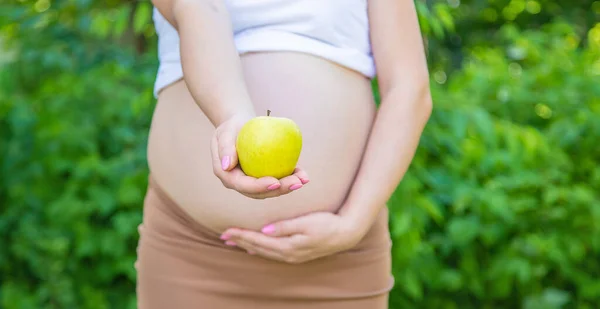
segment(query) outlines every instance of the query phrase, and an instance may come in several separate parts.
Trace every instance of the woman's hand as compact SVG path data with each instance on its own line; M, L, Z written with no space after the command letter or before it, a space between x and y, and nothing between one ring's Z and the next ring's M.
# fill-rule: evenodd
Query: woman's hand
M364 235L356 229L350 221L344 217L328 212L315 212L296 218L279 222L265 226L261 232L231 228L227 230L221 235L221 239L228 245L241 247L251 254L256 254L274 260L295 264L306 262L353 248Z
M261 199L283 195L300 188L309 181L306 173L299 169L291 176L279 180L272 177L266 177L258 179L246 176L239 167L235 144L238 132L244 123L254 116L254 108L247 89L239 55L232 34L233 30L230 15L225 1L201 1L151 0L154 5L179 34L182 66L185 83L194 100L216 129L211 142L212 159L214 173L227 188L235 190L251 198ZM206 48L207 44L212 48Z
M256 178L245 175L238 164L238 158L236 150L236 141L238 133L241 128L253 116L238 114L221 123L216 129L211 142L211 149L214 173L221 181L226 188L235 190L246 196L257 199L262 199L274 197L290 193L292 191L299 189L309 181L308 176L302 169L297 168L292 175L278 180L273 177L268 177Z

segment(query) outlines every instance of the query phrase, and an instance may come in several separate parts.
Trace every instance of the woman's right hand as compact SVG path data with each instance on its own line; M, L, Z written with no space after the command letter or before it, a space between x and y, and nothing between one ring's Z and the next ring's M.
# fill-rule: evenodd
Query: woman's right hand
M225 1L199 1L153 0L154 5L178 32L180 38L182 66L186 84L195 101L203 112L217 128L211 142L212 159L214 173L227 188L235 190L251 198L262 199L284 195L300 188L308 182L308 176L300 169L296 169L292 175L278 180L273 177L256 178L245 175L238 165L238 158L235 147L237 135L243 124L253 117L253 106L247 91L240 58L231 33L233 32L231 20ZM206 41L212 47L206 49Z
M230 118L219 125L216 129L212 139L211 146L213 169L214 173L221 181L226 188L235 190L244 195L256 199L262 199L275 197L283 195L299 189L309 181L308 176L302 169L296 168L292 175L279 179L272 177L268 177L256 178L245 175L238 163L238 158L236 150L236 141L238 133L244 124L253 117L246 115L235 115Z

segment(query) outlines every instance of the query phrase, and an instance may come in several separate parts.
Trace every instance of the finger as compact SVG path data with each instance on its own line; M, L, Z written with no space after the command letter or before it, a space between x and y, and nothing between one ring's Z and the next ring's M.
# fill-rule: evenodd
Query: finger
M254 255L259 254L268 257L282 260L283 258L281 255L267 249L259 247L252 243L236 237L234 236L239 234L232 229L229 229L222 234L220 238L225 241L225 244L229 246L234 246L246 250L249 254Z
M286 180L286 186L282 186L281 182L277 179L273 177L268 177L256 178L245 175L239 166L234 166L230 161L224 164L220 158L220 148L218 140L219 135L215 135L211 141L211 148L213 163L213 170L215 175L221 180L225 187L235 190L249 197L260 199L269 198L283 195L290 192L290 187L295 186L291 189L296 189L301 183L297 177L293 176ZM223 170L223 165L227 165L227 163L231 164L228 171ZM237 165L237 155L235 161Z
M214 173L221 181L226 188L235 190L249 197L257 199L264 199L283 195L290 192L289 189L284 190L280 190L282 187L280 181L273 177L263 177L259 179L245 175L238 165L229 171L224 171L220 160L217 136L215 135L211 141L211 148L213 163L213 169Z
M218 141L216 135L211 139L211 146L210 144L211 149L212 163L213 167L213 171L215 175L220 176L223 169L222 168L221 160L219 156L218 145Z
M294 175L290 175L283 178L279 179L279 181L281 184L279 191L283 193L288 193L299 189L303 186L302 182L298 177Z
M258 199L264 199L277 197L285 195L290 193L293 191L287 190L272 190L265 193L250 194L244 193L243 194L251 198Z
M294 171L293 175L297 177L301 182L302 184L306 184L310 181L308 175L304 170L299 167L297 167Z
M283 256L288 255L294 249L290 246L288 238L276 238L268 236L258 232L236 229L230 229L223 233L222 238L232 241L238 244L243 243L250 245L256 250L260 249L274 252Z
M247 194L261 194L271 192L275 195L277 195L275 191L282 187L280 181L273 177L266 177L256 178L245 175L239 167L236 167L229 172L224 172L220 178L232 188L239 192Z
M224 171L228 171L235 167L238 163L237 151L235 146L236 144L236 132L232 129L225 129L217 133L218 152L218 156L220 160L221 167Z
M280 243L279 248L274 250L272 247L266 247L260 238L269 239L263 237L260 233L232 228L224 232L221 238L224 239L230 239L226 242L235 242L240 247L244 249L250 254L257 254L268 258L282 261L288 263L296 264L307 260L303 257L307 257L307 238L303 235L294 235L290 237L280 238L273 238L273 240L279 240Z
M226 158L221 158L219 149L220 147L218 137L218 135L214 135L211 141L211 151L213 171L215 175L223 181L224 174L228 171L225 169L230 169L231 163L231 159L229 156ZM232 187L227 185L229 184L224 182L226 187L230 188Z
M245 250L250 254L255 255L255 254L269 259L291 264L297 264L305 262L310 259L305 258L309 255L304 251L299 251L291 252L284 254L254 245L250 243L240 240L240 244L241 243L251 249Z
M276 222L272 224L267 225L261 229L262 233L272 237L292 236L293 235L304 234L307 228L303 224L304 220L302 220L302 216L298 218L292 219Z
M302 181L297 177L292 175L278 180L280 184L279 186L275 185L275 184L269 187L269 192L264 193L260 193L260 198L269 198L283 195L288 194L299 189L303 187Z
M239 247L240 247L244 249L248 252L248 254L254 255L258 255L268 259L275 260L283 262L286 260L284 256L279 253L269 250L264 248L258 247L250 243L246 242L242 240L239 240Z

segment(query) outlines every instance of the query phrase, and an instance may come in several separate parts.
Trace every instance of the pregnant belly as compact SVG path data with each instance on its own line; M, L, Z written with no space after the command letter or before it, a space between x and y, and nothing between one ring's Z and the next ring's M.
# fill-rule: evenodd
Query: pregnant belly
M201 224L217 232L221 232L233 226L258 230L267 223L316 211L336 211L342 204L349 190L360 163L374 116L375 111L370 82L358 74L318 58L296 53L256 53L242 56L243 71L257 114L265 114L267 109L271 110L273 116L292 118L299 126L303 135L303 148L298 164L308 172L310 182L301 189L280 197L262 200L249 199L235 191L224 188L218 178L213 174L209 147L214 128L193 100L184 83L180 81L163 90L159 96L149 136L148 157L151 172L156 181L184 211L188 213Z

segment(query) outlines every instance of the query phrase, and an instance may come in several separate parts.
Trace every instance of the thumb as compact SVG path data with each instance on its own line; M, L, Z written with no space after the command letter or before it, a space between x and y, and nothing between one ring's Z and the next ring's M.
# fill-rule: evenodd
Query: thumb
M265 234L276 237L289 236L302 233L304 231L304 227L302 224L303 221L301 217L297 218L278 222L265 226L261 231Z
M234 130L229 129L221 131L217 137L219 156L221 162L221 166L223 170L228 171L234 168L238 163L238 158L236 148L236 135Z

